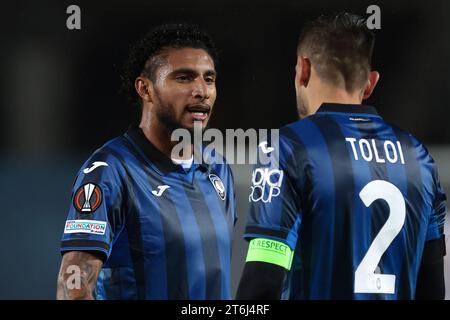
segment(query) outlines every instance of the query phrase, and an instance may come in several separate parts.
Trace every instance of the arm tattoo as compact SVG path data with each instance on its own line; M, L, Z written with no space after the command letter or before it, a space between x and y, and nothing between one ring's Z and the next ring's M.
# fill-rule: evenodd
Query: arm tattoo
M62 260L57 283L57 300L93 300L93 294L99 273L103 264L101 259L97 255L90 252L80 251L72 251L65 253Z

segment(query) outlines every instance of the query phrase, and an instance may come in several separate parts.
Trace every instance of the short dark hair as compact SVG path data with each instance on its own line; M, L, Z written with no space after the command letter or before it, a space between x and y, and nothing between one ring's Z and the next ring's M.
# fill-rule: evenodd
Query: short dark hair
M363 87L367 81L371 67L372 56L375 40L375 36L374 32L368 29L366 23L366 19L354 14L343 12L326 15L322 15L315 20L307 23L304 27L299 38L297 50L297 55L306 54L317 71L320 78L325 81L333 85L337 85L341 84L341 79L344 79L346 91L350 92Z
M210 36L196 25L183 23L177 23L175 24L166 24L160 25L152 29L148 32L131 47L128 59L124 65L121 77L122 81L122 90L128 97L131 103L140 105L140 98L135 89L135 79L142 74L149 78L150 80L155 81L155 72L159 66L165 62L161 55L165 49L174 48L197 48L205 50L211 57L216 65L217 63L217 51L215 45Z

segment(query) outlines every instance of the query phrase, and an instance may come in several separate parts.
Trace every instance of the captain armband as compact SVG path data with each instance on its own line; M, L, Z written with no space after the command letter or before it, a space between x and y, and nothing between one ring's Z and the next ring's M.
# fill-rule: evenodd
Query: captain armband
M262 262L271 263L282 267L288 270L290 270L292 262L293 254L294 253L289 246L281 242L269 239L261 238L255 238L250 241L246 262Z

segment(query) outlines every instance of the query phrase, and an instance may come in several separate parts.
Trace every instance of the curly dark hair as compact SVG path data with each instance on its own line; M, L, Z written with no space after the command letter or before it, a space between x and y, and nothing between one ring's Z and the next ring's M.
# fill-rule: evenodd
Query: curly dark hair
M216 65L217 63L217 51L215 45L210 36L196 25L183 23L177 23L175 24L166 24L160 25L152 29L148 32L131 47L128 59L124 65L121 77L122 81L122 90L127 96L132 104L137 105L141 107L141 100L135 89L135 79L142 74L149 78L150 80L155 81L155 72L160 65L166 62L160 55L166 48L195 48L204 49L211 57Z
M331 14L319 16L316 20L306 23L299 38L297 52L299 54L307 54L322 79L336 85L342 77L345 81L345 86L347 91L353 91L364 86L371 68L371 63L375 40L375 33L367 28L366 19L355 14L344 12L340 12Z

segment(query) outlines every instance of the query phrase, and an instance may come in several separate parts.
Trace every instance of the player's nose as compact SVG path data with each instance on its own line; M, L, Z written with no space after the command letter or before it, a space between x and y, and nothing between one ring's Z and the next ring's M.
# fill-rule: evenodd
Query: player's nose
M193 87L192 94L194 98L204 100L208 99L210 95L207 84L206 83L203 79L197 79L194 83Z

